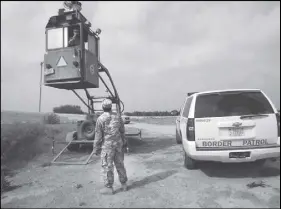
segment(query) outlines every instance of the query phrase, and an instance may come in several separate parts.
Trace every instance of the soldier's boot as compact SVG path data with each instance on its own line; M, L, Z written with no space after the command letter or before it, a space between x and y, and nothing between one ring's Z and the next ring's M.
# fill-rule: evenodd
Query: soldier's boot
M114 193L114 191L112 187L106 187L100 190L101 195L102 194L107 195L113 195Z
M126 183L123 183L122 186L122 191L127 191L128 189L128 187Z

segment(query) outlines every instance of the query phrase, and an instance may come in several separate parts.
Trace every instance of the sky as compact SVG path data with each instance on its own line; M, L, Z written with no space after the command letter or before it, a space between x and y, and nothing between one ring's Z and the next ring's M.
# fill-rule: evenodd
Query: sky
M121 99L125 105L125 112L136 111L169 111L180 108L188 92L233 88L255 88L262 89L271 99L278 109L280 105L280 2L261 1L251 2L210 2L196 1L176 2L154 2L150 1L130 2L114 2L106 1L82 2L82 14L92 23L92 30L101 29L101 62L108 68L116 86ZM37 112L39 107L40 61L44 60L45 46L45 27L50 17L57 14L59 8L62 8L63 1L37 1L31 2L1 1L1 110L9 110L33 112ZM41 111L50 112L55 107L67 104L79 105L86 110L80 100L70 91L43 86ZM100 95L106 89L102 88L90 90L92 95Z

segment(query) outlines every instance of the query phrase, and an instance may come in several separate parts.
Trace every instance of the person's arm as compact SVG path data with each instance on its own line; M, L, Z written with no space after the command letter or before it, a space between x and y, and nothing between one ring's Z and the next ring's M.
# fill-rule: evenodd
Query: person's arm
M103 128L102 124L103 125L100 119L101 118L98 118L96 123L95 132L94 147L94 149L97 155L100 152L103 140Z
M121 116L119 117L120 123L121 125L119 130L120 132L124 147L125 146L127 146L127 140L125 136L125 126Z
M77 35L74 35L69 41L69 46L71 45L75 45L74 44L77 37Z

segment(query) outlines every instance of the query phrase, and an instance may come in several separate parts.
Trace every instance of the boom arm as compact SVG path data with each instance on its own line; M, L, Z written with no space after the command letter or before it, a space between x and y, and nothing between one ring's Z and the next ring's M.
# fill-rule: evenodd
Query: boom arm
M115 97L108 87L101 76L100 74L99 77L108 90L112 97L114 98L117 105L117 110L118 110L120 114L124 111L124 104L120 99L118 93L111 76L108 70L105 66L100 63L99 64L101 68L100 67L100 72L105 72L108 77L109 78L114 91ZM122 110L121 107L121 103L122 105Z

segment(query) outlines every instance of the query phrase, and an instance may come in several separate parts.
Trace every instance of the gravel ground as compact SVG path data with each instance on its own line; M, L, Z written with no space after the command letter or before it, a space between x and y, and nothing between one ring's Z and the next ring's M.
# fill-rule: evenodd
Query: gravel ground
M1 200L1 207L62 207L131 207L158 207L173 208L177 207L210 208L234 207L253 208L280 208L280 162L269 162L261 169L248 164L236 164L202 163L197 170L189 171L183 167L183 158L182 147L175 142L175 125L161 125L141 123L132 123L127 126L142 128L143 139L130 138L131 153L127 154L125 160L129 181L129 191L121 193L117 175L115 179L115 189L117 193L111 196L102 195L98 192L102 187L100 172L100 162L98 157L93 157L93 162L87 166L77 165L49 166L47 162L52 159L51 153L47 153L29 163L27 167L18 171L11 179L13 183L17 188L4 194ZM257 181L257 187L250 188L246 185Z

